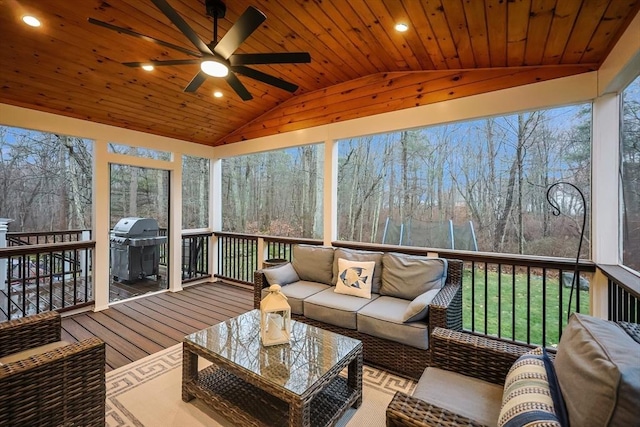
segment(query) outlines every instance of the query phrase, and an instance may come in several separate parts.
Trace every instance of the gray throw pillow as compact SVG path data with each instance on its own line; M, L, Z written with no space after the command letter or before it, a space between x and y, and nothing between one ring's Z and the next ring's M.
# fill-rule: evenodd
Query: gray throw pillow
M315 282L323 283L328 285L332 285L333 273L334 247L328 247L297 244L293 246L293 255L292 264L294 268L301 280Z
M335 251L333 266L333 279L332 284L336 285L338 278L338 259L342 258L346 260L364 262L374 261L375 263L373 278L371 285L371 293L378 293L381 285L382 269L382 260L383 252L368 251L347 249L345 248L336 248Z
M266 278L269 285L278 284L282 286L299 281L300 279L298 275L290 262L270 268L267 268L262 270Z
M440 289L444 284L446 280L447 268L447 263L446 259L440 258L432 258L424 256L418 256L395 253L386 253L383 257L382 280L380 294L410 300L412 300L431 289Z
M429 305L440 289L432 289L415 298L409 305L405 311L403 318L403 322L412 322L422 320L426 318L428 313Z

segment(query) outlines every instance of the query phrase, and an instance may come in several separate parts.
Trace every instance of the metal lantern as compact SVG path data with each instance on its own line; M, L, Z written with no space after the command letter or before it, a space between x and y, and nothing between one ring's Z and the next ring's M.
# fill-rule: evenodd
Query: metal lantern
M261 301L260 308L260 330L262 345L267 346L288 343L290 339L291 325L291 309L287 301L287 297L282 293L280 285L275 284L270 286L268 295Z

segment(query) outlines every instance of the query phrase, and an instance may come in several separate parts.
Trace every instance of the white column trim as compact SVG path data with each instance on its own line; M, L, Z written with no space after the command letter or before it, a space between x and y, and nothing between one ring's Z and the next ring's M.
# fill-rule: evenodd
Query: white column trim
M108 151L107 140L97 139L94 144L94 162L92 183L93 187L93 201L92 208L93 212L92 231L92 236L96 244L93 256L93 275L92 279L94 288L94 310L99 311L109 308L109 289L111 281L109 270L110 251L109 246L110 177L108 158Z
M593 103L592 173L591 223L592 249L592 260L597 263L606 264L619 264L619 258L619 184L618 179L619 149L620 100L618 94L607 94L595 99Z
M339 143L335 140L326 140L324 144L324 154L323 205L323 237L324 245L330 246L333 241L337 240L337 203L338 197L337 193L338 165L338 149Z
M169 171L169 184L170 194L168 194L169 200L169 250L168 266L169 291L176 292L183 290L182 283L182 155L174 152L173 157L172 167Z
M222 159L218 158L213 158L210 164L210 207L209 211L210 223L210 229L213 231L222 231ZM209 266L212 277L218 270L218 238L214 235L209 241Z

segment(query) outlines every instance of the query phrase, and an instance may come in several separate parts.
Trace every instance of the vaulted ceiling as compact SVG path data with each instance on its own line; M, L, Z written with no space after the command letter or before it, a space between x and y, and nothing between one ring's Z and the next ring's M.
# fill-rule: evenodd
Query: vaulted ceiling
M267 20L238 48L239 53L307 51L312 56L309 64L258 65L253 68L296 84L299 88L294 94L240 75L239 79L254 97L243 102L222 78L208 78L195 93L182 92L199 69L199 64L157 67L151 73L121 64L132 61L187 59L185 53L88 23L89 17L135 31L193 51L195 47L150 0L90 0L74 1L0 0L0 102L213 146L441 101L597 70L640 7L640 1L622 0L348 0L227 0L227 15L219 21L219 39L250 5L265 13ZM205 15L205 0L166 0L206 44L212 41L212 18ZM36 15L43 23L39 28L26 27L20 19L24 14ZM410 27L404 34L396 31L393 26L401 21ZM223 98L213 98L214 89L223 92Z

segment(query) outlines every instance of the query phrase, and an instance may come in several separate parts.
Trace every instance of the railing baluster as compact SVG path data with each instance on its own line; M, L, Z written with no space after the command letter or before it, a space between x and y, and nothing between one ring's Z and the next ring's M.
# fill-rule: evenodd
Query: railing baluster
M476 331L475 324L475 305L476 307L475 300L475 273L476 269L475 265L475 261L472 261L471 264L471 318L471 329L474 333Z
M498 288L497 292L498 296L498 302L497 323L497 335L502 337L502 279L502 264L498 263Z
M527 282L526 280L527 286L527 329L526 338L527 336L526 342L528 345L531 341L531 285L531 270L529 266L527 266Z
M541 340L544 347L547 343L547 339L546 328L547 328L546 321L546 313L547 291L546 287L547 283L547 269L543 267L542 272L542 333Z
M484 265L484 334L488 334L488 263L485 262Z
M512 278L511 282L512 290L512 339L514 342L516 338L516 296L517 292L516 285L516 266L512 264Z

